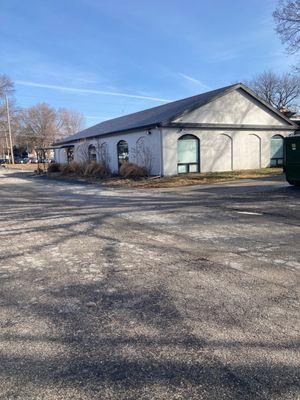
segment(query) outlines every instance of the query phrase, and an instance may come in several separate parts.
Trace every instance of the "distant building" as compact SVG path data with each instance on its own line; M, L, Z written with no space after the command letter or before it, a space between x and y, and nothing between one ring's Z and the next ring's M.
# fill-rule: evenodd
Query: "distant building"
M66 163L73 158L79 160L83 142L87 148L90 160L100 161L104 153L112 171L117 173L122 162L128 160L141 165L147 161L153 175L174 175L178 173L224 171L254 169L281 165L283 160L283 138L295 132L297 124L259 98L246 86L240 83L198 95L100 123L56 143L55 158L59 163Z
M297 125L297 129L295 133L295 134L300 135L300 115L298 114L294 114L290 119Z

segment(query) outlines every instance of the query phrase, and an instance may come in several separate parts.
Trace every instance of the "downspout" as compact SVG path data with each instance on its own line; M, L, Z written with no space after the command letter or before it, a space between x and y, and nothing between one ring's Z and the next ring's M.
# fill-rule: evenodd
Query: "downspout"
M160 172L159 174L161 178L163 175L163 144L162 131L162 127L158 128L160 129Z

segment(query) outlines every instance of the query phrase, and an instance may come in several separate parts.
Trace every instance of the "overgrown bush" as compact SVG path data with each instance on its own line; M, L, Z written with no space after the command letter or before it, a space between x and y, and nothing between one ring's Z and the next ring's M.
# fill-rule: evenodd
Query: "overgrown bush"
M69 174L71 173L71 169L69 165L70 164L63 164L61 165L61 169L60 169L62 174L64 175Z
M86 163L76 162L77 161L72 161L70 164L72 172L76 175L81 176L79 175L84 175L84 172L86 167Z
M35 171L34 169L34 173L38 175L44 174L45 172L45 170L40 167L38 167Z
M65 164L61 166L61 170L62 174L72 174L80 176L80 175L84 175L85 169L85 164L79 163L75 161L73 161L68 164Z
M56 172L60 172L61 168L60 170L60 164L56 163L52 163L48 165L47 172L51 172L49 173Z
M125 178L137 179L149 176L149 174L147 169L148 168L139 166L136 164L128 162L124 162L121 166L120 171L120 175Z
M88 163L81 163L73 161L68 164L65 164L60 166L60 170L63 175L73 174L71 175L82 176L100 178L105 178L109 176L110 172L108 168L103 164L94 162Z
M109 176L110 174L108 167L101 163L94 162L90 162L86 167L84 173L85 176L90 176L100 178L105 178Z

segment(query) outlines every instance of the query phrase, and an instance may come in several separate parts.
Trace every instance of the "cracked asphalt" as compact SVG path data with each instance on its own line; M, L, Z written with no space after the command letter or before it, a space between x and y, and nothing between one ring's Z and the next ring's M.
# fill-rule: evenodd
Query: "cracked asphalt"
M300 191L277 179L266 179L170 190L145 190L113 189L35 178L26 172L0 171L0 396L1 400L188 399L300 399L299 359Z

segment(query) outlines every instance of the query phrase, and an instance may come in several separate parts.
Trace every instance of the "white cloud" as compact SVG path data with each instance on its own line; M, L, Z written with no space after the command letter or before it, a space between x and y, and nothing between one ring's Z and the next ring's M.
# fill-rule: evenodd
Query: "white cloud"
M16 80L15 83L19 85L34 87L43 88L68 92L86 94L106 95L113 96L132 98L147 100L161 102L169 102L173 100L164 99L153 97L125 93L119 92L114 92L98 90L78 88L68 87L64 86L47 84L43 83L29 82L31 81Z
M188 75L181 73L179 73L180 76L185 79L192 82L197 84L197 85L201 86L206 89L210 90L213 89L209 86L205 84L199 80Z

